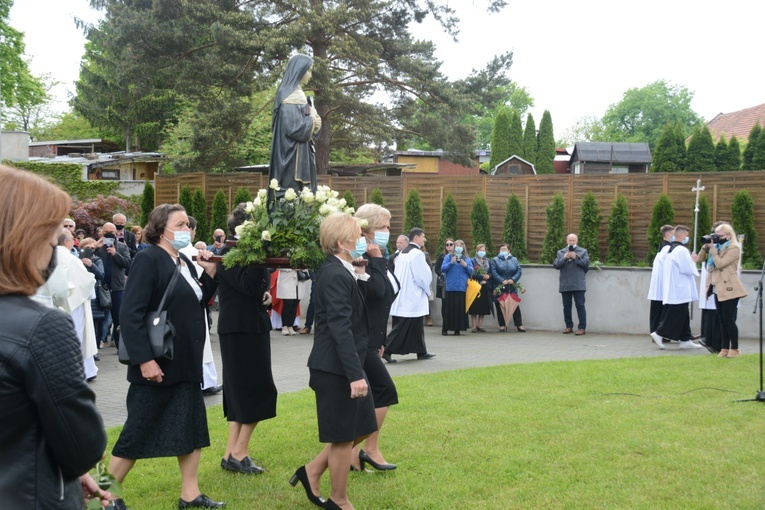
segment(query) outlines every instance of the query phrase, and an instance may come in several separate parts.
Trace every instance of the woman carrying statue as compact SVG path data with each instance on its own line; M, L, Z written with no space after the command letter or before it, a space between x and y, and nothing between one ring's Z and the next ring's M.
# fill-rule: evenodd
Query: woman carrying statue
M312 75L313 58L299 54L293 56L289 61L282 81L277 91L274 103L272 126L272 138L269 180L276 179L279 185L279 191L269 190L269 204L283 197L286 190L291 188L298 192L308 186L312 191L316 191L316 168L313 136L317 134L321 127L321 119L312 103L302 90L301 85L307 83Z

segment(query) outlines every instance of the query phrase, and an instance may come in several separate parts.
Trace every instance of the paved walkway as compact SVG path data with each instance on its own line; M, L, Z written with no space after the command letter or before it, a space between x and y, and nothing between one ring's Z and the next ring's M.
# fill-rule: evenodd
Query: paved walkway
M589 333L583 336L563 335L558 331L531 331L519 334L513 327L509 333L499 333L496 328L485 333L463 333L459 336L442 336L439 327L426 327L426 339L428 350L438 355L431 360L417 361L415 355L393 356L399 362L387 365L392 377L479 367L519 363L636 357L710 355L705 349L678 350L678 343L672 343L664 350L658 349L647 335L622 335ZM308 387L308 371L306 363L312 344L313 334L284 337L278 330L271 333L272 349L272 367L277 388L280 393L300 390ZM100 351L99 373L97 379L90 384L97 395L97 403L107 427L123 424L126 418L125 397L127 391L126 368L118 362L115 347L106 347ZM222 379L218 337L213 332L212 345L220 380ZM743 339L740 344L743 353L759 352L757 340ZM222 395L204 398L207 406L221 404ZM213 322L217 325L217 312Z

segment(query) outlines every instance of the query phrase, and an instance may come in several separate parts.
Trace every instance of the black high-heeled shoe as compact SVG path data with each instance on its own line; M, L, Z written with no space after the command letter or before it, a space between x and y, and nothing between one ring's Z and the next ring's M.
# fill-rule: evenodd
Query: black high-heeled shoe
M371 465L374 469L382 471L387 471L396 469L398 467L394 464L380 464L373 460L367 453L360 449L359 455L359 459L360 463L361 471L364 471L364 464L367 463Z
M298 481L302 484L309 501L317 506L326 508L326 501L320 496L313 495L306 471L305 466L300 466L296 471L289 481L290 485L295 487Z
M325 509L334 510L342 510L340 506L339 506L330 499L324 503L324 507Z

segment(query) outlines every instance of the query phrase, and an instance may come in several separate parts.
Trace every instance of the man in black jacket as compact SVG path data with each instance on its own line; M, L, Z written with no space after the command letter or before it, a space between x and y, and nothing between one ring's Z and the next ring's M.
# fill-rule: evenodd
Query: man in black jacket
M112 340L118 347L120 318L119 312L126 281L126 274L130 267L131 261L130 253L126 244L117 242L117 229L114 223L105 223L102 232L103 238L97 242L97 254L103 260L104 268L105 282L111 291L112 299L112 306L111 311L113 326Z
M137 247L135 234L128 229L126 229L126 218L124 214L118 213L113 216L113 220L116 230L116 237L118 241L125 244L128 248L131 259L134 258L137 252Z

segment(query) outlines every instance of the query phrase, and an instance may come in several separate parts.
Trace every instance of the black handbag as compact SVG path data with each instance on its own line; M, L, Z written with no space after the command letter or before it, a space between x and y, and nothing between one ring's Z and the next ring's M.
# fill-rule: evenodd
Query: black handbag
M306 270L298 270L297 273L297 277L299 281L307 281L311 279L310 271Z
M167 316L167 311L163 309L168 296L172 291L180 275L180 260L177 268L162 297L157 311L147 313L145 321L145 325L147 329L147 334L151 347L153 355L155 359L162 358L170 360L174 359L174 340L176 331L173 325ZM120 363L127 365L132 365L125 344L126 339L124 336L119 343L118 352L118 358Z
M101 283L96 286L96 292L98 303L101 309L107 310L112 308L112 298L110 290L105 283Z

